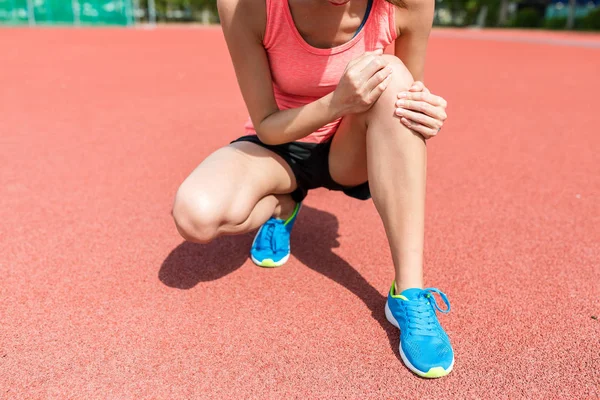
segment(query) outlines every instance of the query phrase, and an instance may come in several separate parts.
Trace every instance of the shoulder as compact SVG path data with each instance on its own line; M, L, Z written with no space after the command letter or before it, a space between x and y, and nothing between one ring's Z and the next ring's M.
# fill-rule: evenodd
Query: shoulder
M424 31L429 32L432 26L435 8L435 0L390 0L389 2L393 4L395 9L395 21L397 30L399 35L404 32L410 31L415 32Z
M245 33L257 33L261 38L264 33L266 24L266 0L217 0L217 5L219 16L223 29L228 29L241 30Z

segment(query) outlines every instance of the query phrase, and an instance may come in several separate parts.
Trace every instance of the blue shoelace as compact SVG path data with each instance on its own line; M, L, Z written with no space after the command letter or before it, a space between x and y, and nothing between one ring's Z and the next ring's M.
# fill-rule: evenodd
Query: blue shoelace
M438 336L437 328L436 310L445 314L450 312L450 304L446 294L435 288L425 288L421 292L416 298L405 303L407 312L407 322L412 334L426 336ZM444 310L439 307L434 294L437 294L441 297L447 308Z
M264 223L261 234L257 243L257 248L261 250L264 249L269 249L275 252L285 249L286 243L281 242L282 238L286 232L285 227L282 222L272 218Z

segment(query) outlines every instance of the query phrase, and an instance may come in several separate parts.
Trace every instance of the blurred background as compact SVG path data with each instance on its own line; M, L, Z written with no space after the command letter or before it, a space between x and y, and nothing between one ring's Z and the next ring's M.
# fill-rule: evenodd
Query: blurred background
M117 25L128 26L138 24L174 23L200 23L207 24L219 22L216 10L216 0L0 0L0 25ZM434 24L438 26L472 27L540 28L562 30L600 30L600 0L436 0L437 4Z

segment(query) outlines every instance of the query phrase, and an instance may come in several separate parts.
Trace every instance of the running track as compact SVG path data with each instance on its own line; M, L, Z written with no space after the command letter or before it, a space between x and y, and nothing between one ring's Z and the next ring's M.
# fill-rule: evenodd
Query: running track
M224 238L208 246L181 243L170 217L171 200L179 183L207 154L241 134L246 114L219 29L170 28L154 30L1 29L0 39L0 398L13 399L243 399L526 398L598 398L600 394L600 320L600 268L600 48L600 36L497 31L434 31L427 68L427 84L450 101L449 120L440 137L430 142L426 261L426 281L449 294L453 312L440 317L456 347L456 371L445 379L426 381L413 376L398 360L398 333L386 323L382 310L393 272L385 237L373 205L320 189L309 196L293 237L293 258L283 269L258 269L246 259L252 235Z

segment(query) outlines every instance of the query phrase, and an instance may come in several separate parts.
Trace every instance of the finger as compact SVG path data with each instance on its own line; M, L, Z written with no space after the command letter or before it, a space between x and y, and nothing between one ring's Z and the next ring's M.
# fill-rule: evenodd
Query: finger
M398 94L399 99L419 101L424 101L432 105L437 107L441 107L445 108L447 104L445 100L441 97L437 96L425 91L419 92L407 92L405 91Z
M417 123L436 131L437 132L442 127L443 123L442 121L433 118L427 115L421 113L408 110L402 108L398 108L395 112L397 116L403 117L407 119L413 123Z
M375 56L378 56L384 53L382 49L376 49L378 50L363 53L362 55L350 61L347 66L348 69L356 65L364 60L364 59L369 58L369 59Z
M381 88L378 86L385 80L388 80L388 84L393 70L390 66L386 66L386 67L380 70L374 74L367 78L367 80L363 87L366 93L370 93ZM374 99L379 98L380 94Z
M371 74L371 75L388 64L383 58L377 55L370 54L363 57L358 60L357 63L350 68L357 73L362 75L362 73L365 69L369 68L374 71Z
M424 88L425 87L424 84L420 81L415 81L411 87L410 87L409 91L414 92L421 92Z
M366 91L369 92L372 90L388 76L394 71L388 64L390 64L381 57L377 57L369 63L359 72L358 76L359 82L363 83ZM373 81L372 78L376 78ZM355 67L358 68L358 65Z
M368 78L369 78L373 75L378 71L388 66L389 62L382 57L377 56L370 60L369 64L364 65L360 73ZM358 65L355 67L358 68Z
M437 135L438 131L432 129L417 123L412 122L407 119L403 117L402 116L401 121L407 128L408 128L424 137L426 139L432 138L433 137Z
M391 75L389 75L386 77L370 91L369 97L369 101L371 104L375 102L381 95L385 90L389 84L391 80Z
M414 111L425 114L435 119L443 121L447 118L447 115L442 107L436 107L425 101L417 101L401 99L396 102L397 107L405 109Z
M422 82L418 81L414 83L409 90L411 92L420 92L431 93L430 91Z

